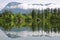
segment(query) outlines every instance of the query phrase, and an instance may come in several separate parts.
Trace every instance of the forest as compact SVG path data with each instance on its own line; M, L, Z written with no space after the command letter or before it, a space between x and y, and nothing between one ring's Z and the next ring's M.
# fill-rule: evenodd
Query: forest
M46 31L51 30L53 29L56 33L56 30L60 31L60 8L50 9L51 8L47 8L45 9L39 10L33 9L31 12L27 13L15 13L10 10L6 10L1 13L0 14L0 26L4 28L5 30L9 30L13 27L21 28L21 27L25 26L29 26L33 31L37 29L36 28L39 30L41 29L39 29L41 26L42 30Z

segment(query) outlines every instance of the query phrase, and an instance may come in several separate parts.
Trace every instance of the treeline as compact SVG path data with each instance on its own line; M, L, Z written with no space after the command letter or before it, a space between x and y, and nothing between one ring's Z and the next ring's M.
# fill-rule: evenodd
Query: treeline
M57 29L55 28L60 29L60 8L56 9L58 8L54 9L52 9L46 8L48 9L37 10L33 9L31 12L27 13L16 13L6 10L4 12L0 13L0 26L2 26L6 29L7 27L8 29L13 27L14 26L22 27L20 26L24 24L25 27L26 24L30 25L31 29L32 27L34 31L35 29L34 30L35 26L39 28L40 27L42 26L43 30L45 28L49 29L53 28ZM37 24L36 25L36 23L37 23ZM41 25L40 26L40 24L41 24ZM56 30L55 29L55 31L56 31Z
M51 20L60 19L60 8L56 9L58 8L54 9L52 9L46 8L48 9L37 10L33 9L30 13L14 13L10 11L6 10L4 12L0 13L0 19L4 20L5 21L17 21L15 22L19 21L17 22L26 21L38 21L47 20Z

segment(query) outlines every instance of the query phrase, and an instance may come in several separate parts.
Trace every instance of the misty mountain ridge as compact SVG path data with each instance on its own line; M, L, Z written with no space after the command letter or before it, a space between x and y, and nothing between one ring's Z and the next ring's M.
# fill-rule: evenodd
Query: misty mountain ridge
M43 7L43 9L53 6L51 5L55 6L55 4L53 3L41 4L43 3L38 4L34 4L22 3L15 2L11 2L7 4L2 10L2 11L7 10L11 10L13 12L22 12L23 13L30 12L34 9L39 9L40 11Z

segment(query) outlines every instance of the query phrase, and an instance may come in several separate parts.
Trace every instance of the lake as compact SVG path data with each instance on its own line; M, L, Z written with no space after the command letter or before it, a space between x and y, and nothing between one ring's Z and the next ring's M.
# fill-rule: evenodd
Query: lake
M7 40L9 39L10 40L20 40L18 39L22 40L26 39L25 40L27 39L28 40L34 40L32 39L37 40L37 39L40 40L38 39L45 40L59 40L60 38L60 28L59 30L60 25L58 24L52 24L54 25L47 23L44 24L44 21L43 23L41 22L25 22L17 24L14 25L14 21L13 23L12 21L13 25L10 23L10 26L8 23L4 24L2 24L0 23L1 24L0 27L0 32L1 30L0 35L1 35L0 39L2 39L2 37L4 37L3 40L7 38Z

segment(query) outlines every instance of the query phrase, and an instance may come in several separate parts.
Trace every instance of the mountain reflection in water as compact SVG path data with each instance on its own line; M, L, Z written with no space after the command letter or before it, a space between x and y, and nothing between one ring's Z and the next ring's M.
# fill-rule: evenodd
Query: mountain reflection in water
M35 37L39 36L40 37L45 36L49 37L60 36L60 24L59 26L60 23L55 23L45 22L47 23L42 22L38 22L34 21L35 22L27 22L17 23L15 24L14 22L8 23L2 23L4 24L0 23L0 27L2 27L2 29L8 37L12 38L25 37L31 36Z

